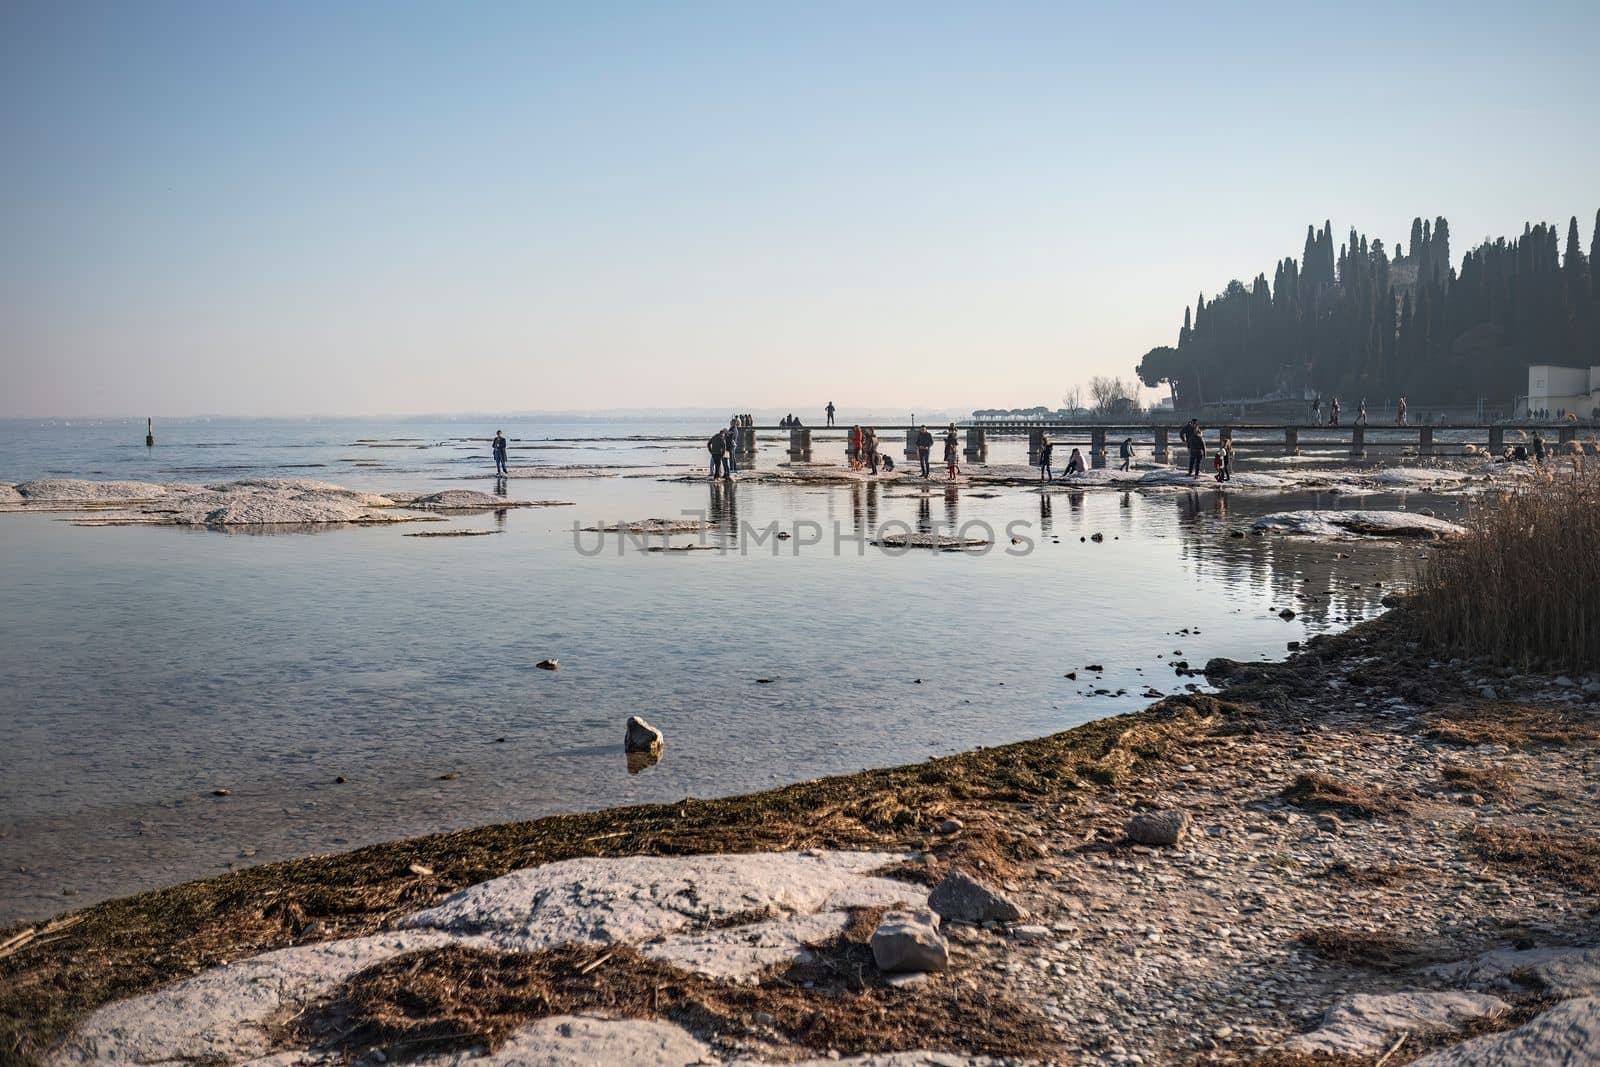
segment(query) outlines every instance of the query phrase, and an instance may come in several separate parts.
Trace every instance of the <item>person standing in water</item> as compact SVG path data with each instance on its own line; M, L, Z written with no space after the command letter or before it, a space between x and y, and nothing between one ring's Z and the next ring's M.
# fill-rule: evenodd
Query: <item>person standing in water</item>
M1340 403L1338 398L1334 397L1331 401L1330 408L1330 413L1329 426L1337 427L1339 425L1340 411Z
M508 474L507 457L507 441L502 432L498 430L492 442L492 451L496 467L497 475L503 476Z
M1047 436L1041 436L1038 458L1041 482L1049 481L1053 478L1052 467L1053 444Z
M944 438L944 457L947 468L947 477L952 478L959 473L958 459L959 451L959 441L957 429L954 423L950 423Z
M916 439L916 445L920 466L921 476L925 479L931 478L930 463L930 456L934 441L932 435L924 424L919 429Z
M825 409L826 419L826 424L829 428L834 426L835 412L835 407L831 399L827 404Z

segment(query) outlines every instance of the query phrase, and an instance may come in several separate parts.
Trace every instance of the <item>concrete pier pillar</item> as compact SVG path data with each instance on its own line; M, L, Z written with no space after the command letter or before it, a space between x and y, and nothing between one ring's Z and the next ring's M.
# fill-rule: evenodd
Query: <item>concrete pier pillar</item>
M811 429L807 428L792 428L790 432L790 440L789 455L791 460L809 461L812 457Z
M985 432L982 427L973 426L967 428L966 433L965 457L967 461L981 463L987 460L987 449Z
M1044 435L1044 431L1034 428L1028 430L1028 461L1030 466L1038 466Z
M1102 428L1091 428L1091 467L1096 469L1105 467L1107 462L1106 445L1106 430Z
M1419 427L1419 456L1430 456L1434 454L1434 447L1433 428L1429 426Z
M912 427L907 429L906 434L906 441L904 455L907 459L914 460L918 458L918 453L916 443L918 432L917 428Z
M1489 429L1489 439L1488 448L1491 454L1498 455L1502 453L1504 449L1504 428L1501 426L1491 426Z
M1576 440L1577 428L1574 426L1566 425L1558 428L1557 439L1558 445L1564 445Z
M1366 454L1364 439L1365 427L1358 425L1352 427L1352 440L1350 452L1351 458L1364 458Z
M1154 451L1153 458L1158 463L1168 463L1170 459L1169 438L1169 428L1162 426L1154 429Z
M1298 444L1298 428L1294 427L1285 427L1285 436L1284 455L1299 455L1300 452Z

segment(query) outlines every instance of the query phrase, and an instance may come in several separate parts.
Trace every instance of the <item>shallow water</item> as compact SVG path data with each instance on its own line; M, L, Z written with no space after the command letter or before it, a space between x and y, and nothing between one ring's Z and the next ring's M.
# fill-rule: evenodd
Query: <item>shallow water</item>
M607 476L510 482L509 495L573 500L571 508L493 512L451 519L453 527L502 530L497 537L409 538L409 525L255 537L161 527L85 528L54 515L0 514L0 923L244 865L439 830L578 809L736 792L1041 735L1146 704L1145 689L1180 690L1170 661L1282 656L1286 643L1374 615L1384 593L1410 579L1423 546L1229 536L1265 512L1331 505L1316 494L1141 493L665 482L701 459L707 428L694 424L511 424L512 465L628 464ZM352 422L158 425L159 446L145 450L142 422L76 427L0 424L0 479L58 476L186 480L295 475L378 489L491 488L460 478L490 473L479 425ZM614 535L574 534L574 525L705 513L710 551L651 553ZM891 552L865 544L865 535L894 522L921 531L983 523L997 543L983 553ZM630 775L620 748L624 721L639 713L666 733L665 759ZM1451 516L1458 500L1341 495L1338 508L1429 505ZM759 540L752 531L814 521L822 542Z

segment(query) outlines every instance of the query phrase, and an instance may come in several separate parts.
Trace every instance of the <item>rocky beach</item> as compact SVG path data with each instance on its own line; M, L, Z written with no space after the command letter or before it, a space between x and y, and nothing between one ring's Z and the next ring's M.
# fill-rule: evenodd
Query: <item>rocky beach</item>
M1600 803L1591 769L1600 741L1600 675L1552 677L1437 656L1423 649L1402 609L1339 636L1319 638L1281 664L1209 663L1215 694L1185 695L1049 738L737 798L608 811L493 827L251 869L108 904L5 934L1 994L11 1055L48 1064L581 1063L625 1058L635 1063L782 1062L860 1057L859 1063L1109 1062L1510 1064L1535 1047L1545 1062L1584 1062L1599 1052L1600 937L1592 910L1600 881ZM916 928L924 949L885 958L882 930L896 922Z

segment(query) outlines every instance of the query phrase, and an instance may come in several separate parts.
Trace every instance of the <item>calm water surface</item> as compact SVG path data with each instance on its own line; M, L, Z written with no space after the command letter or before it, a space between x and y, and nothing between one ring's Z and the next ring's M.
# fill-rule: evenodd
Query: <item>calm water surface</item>
M413 525L257 537L154 527L82 528L51 514L0 514L0 924L244 865L445 829L603 806L731 793L1046 734L1146 704L1144 689L1179 690L1170 660L1281 656L1286 644L1372 615L1383 593L1411 578L1419 547L1229 537L1258 513L1333 504L1313 496L1097 492L664 482L703 462L704 424L492 423L248 422L158 425L158 448L142 447L143 423L0 423L0 480L58 476L202 481L294 475L377 489L493 488L484 437L501 427L514 439L512 466L590 467L589 477L511 480L509 496L571 500L574 507L484 513L451 520L458 527L503 530L490 538L406 538ZM652 554L572 527L693 511L710 516L714 551ZM889 553L854 538L893 521L928 530L982 521L1002 535L987 554ZM637 713L667 736L662 762L630 775L621 750L623 722ZM820 546L751 542L744 527L812 520L827 532ZM1337 507L1433 506L1449 515L1455 501L1341 496ZM1011 522L1028 544L1013 547L1003 532Z

